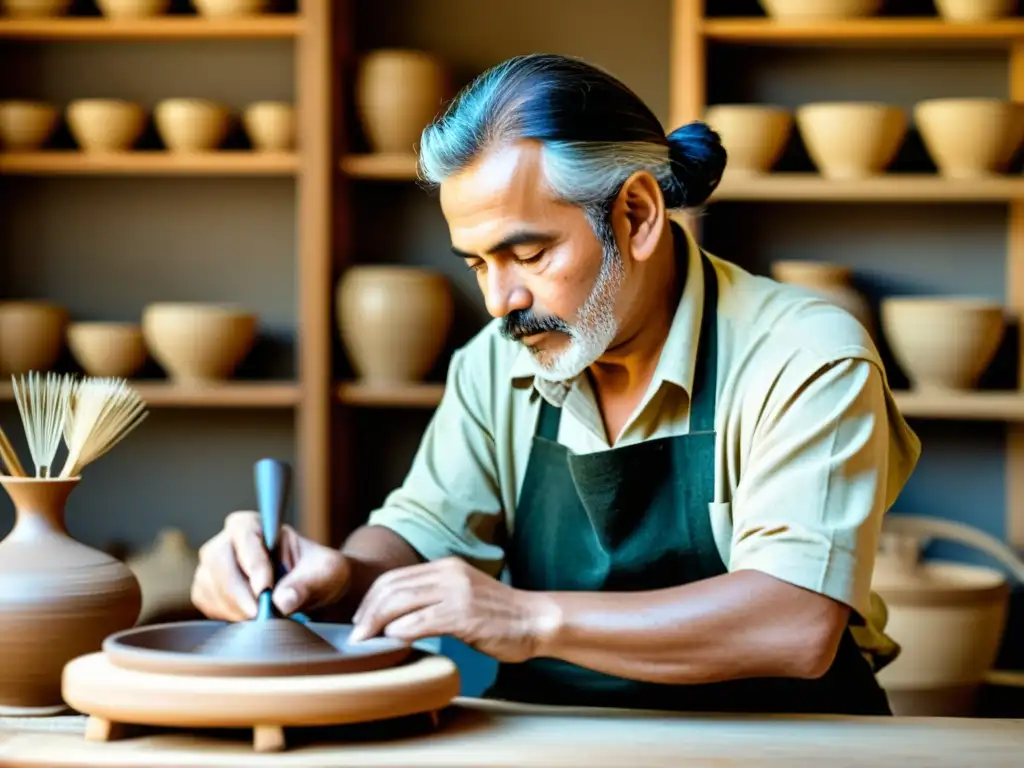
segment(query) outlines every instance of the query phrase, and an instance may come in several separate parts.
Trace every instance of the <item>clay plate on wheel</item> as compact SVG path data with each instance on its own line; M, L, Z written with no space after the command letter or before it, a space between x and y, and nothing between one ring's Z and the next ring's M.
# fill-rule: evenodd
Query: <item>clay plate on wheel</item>
M354 625L310 622L304 625L325 640L336 650L243 658L234 658L204 654L196 650L217 631L229 626L229 622L201 620L169 623L134 628L109 635L102 644L102 650L111 663L120 668L145 672L200 676L272 676L327 675L364 672L396 666L405 660L413 650L410 644L390 638L374 638L352 645L346 643Z

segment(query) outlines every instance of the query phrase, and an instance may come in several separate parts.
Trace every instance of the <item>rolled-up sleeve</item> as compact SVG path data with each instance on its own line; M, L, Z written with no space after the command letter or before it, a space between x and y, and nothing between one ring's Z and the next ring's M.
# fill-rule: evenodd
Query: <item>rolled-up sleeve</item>
M890 420L894 405L878 366L865 359L844 359L823 363L796 354L766 386L767 397L760 405L760 417L733 501L733 531L729 570L754 569L846 604L865 617L870 609L870 587L879 533L893 487L901 487L913 463L894 461L902 448L892 449L893 441L905 440L908 432ZM904 474L894 479L892 471Z
M486 399L482 394L487 387L480 377L488 375L486 360L473 361L470 350L463 348L454 353L449 369L444 395L428 426L403 484L388 495L381 506L370 513L367 524L387 527L403 538L426 559L432 560L447 556L459 556L491 575L499 575L503 562L503 550L496 535L502 529L503 517L497 478L494 440L486 410Z

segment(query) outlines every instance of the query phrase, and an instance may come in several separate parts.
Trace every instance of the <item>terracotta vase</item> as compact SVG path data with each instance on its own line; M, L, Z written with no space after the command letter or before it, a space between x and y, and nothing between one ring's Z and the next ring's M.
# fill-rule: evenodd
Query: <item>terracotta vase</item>
M778 261L771 264L771 276L778 281L803 287L817 294L847 311L857 319L875 340L877 340L877 325L869 304L865 298L851 284L852 271L848 266L812 261Z
M355 101L362 126L373 151L380 153L413 153L416 149L423 129L441 111L448 88L446 70L437 57L423 51L392 49L381 49L369 53L361 60L356 79Z
M65 506L79 479L41 479L3 476L0 483L13 502L16 514L14 527L0 545L0 714L40 714L65 708L60 689L63 666L74 657L99 650L106 635L134 626L141 607L141 591L137 580L125 564L107 554L74 540L65 526Z
M446 341L453 319L453 301L449 283L441 273L426 269L398 266L357 266L349 269L338 283L336 295L336 315L342 340L357 375L366 382L385 384L406 383L421 380L434 364Z

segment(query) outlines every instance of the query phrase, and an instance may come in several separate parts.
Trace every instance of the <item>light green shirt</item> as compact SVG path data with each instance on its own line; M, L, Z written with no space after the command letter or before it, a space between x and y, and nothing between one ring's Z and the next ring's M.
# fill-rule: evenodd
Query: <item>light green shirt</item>
M881 622L870 586L882 518L904 486L920 456L920 443L895 406L879 356L866 330L848 313L800 288L754 275L711 255L719 283L715 495L708 509L718 550L729 570L754 569L845 603L877 624L857 638L864 647L887 642L874 632ZM566 387L534 378L525 364L528 351L501 336L496 319L453 355L442 401L434 414L406 479L368 519L371 524L390 527L429 560L457 554L496 576L502 569L501 528L514 529L516 506L531 450L541 398L563 407L558 441L578 454L609 449L598 407L585 375ZM689 266L684 290L648 391L622 432L618 445L687 433L695 348L704 297L699 249L689 236Z

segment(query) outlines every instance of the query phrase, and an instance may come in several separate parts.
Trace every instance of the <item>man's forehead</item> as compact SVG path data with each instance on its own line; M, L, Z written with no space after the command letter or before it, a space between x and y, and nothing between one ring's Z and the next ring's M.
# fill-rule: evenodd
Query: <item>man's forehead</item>
M451 220L464 220L482 216L493 216L500 210L504 215L525 218L536 215L542 207L552 205L555 201L544 180L541 146L536 142L524 141L487 149L466 168L445 180L440 186L440 201L444 214Z

